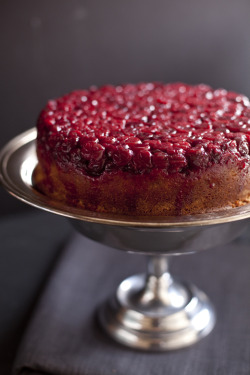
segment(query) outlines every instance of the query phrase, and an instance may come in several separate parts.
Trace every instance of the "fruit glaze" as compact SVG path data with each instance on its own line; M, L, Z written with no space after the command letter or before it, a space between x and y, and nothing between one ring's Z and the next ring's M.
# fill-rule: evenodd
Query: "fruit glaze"
M250 125L250 109L248 97L221 89L214 90L203 84L192 86L181 83L168 84L154 83L143 83L138 85L127 84L119 86L104 86L100 88L92 87L88 90L75 91L58 99L49 101L38 120L38 149L45 150L51 155L60 169L64 171L74 170L80 173L92 176L99 176L105 171L123 170L136 174L148 173L153 169L161 169L168 174L175 173L188 174L192 171L203 170L214 164L226 164L230 160L236 162L240 169L244 169L249 163ZM47 156L43 151L43 157Z

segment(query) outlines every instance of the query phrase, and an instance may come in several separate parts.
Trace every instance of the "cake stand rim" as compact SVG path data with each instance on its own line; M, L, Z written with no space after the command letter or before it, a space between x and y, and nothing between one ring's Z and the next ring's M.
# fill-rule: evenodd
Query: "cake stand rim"
M146 217L109 214L105 213L97 213L89 210L85 210L74 207L68 206L58 201L52 200L36 190L32 184L31 177L34 169L25 171L29 174L30 182L25 181L21 172L24 163L30 157L37 158L34 154L34 149L32 154L32 148L35 144L37 132L35 127L34 127L16 136L5 145L0 152L0 180L4 188L14 197L34 207L56 214L73 219L107 225L132 227L151 228L169 228L199 226L208 226L227 223L246 219L250 217L250 204L246 204L240 207L232 208L228 208L214 212L204 214L170 217ZM11 167L11 158L16 157L17 152L21 153L21 160L18 158L15 168ZM25 153L27 154L25 159Z

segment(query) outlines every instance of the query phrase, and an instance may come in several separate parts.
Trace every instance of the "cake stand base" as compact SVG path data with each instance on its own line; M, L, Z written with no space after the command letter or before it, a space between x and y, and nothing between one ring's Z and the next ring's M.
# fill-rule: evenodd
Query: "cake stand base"
M136 275L128 278L123 281L118 288L115 296L101 307L99 311L99 316L100 322L105 331L114 339L120 343L129 347L143 350L154 351L160 351L177 349L189 346L210 333L214 326L215 322L215 314L214 309L207 296L201 291L194 286L183 284L176 282L166 270L167 264L167 257L162 256L160 257L150 257L149 264L148 275Z

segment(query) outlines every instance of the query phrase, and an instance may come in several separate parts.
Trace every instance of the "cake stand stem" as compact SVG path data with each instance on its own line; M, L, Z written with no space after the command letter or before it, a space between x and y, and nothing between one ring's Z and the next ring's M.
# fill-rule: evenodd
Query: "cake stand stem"
M161 277L164 273L168 273L169 267L169 256L148 256L147 258L147 262L148 276L153 275L156 277Z
M169 257L165 256L147 256L147 271L145 285L143 289L139 292L137 296L138 302L146 307L150 304L158 305L158 309L161 305L164 306L171 304L169 293L169 289L173 281L172 277L168 271L169 269Z
M169 262L168 256L148 256L147 273L132 276L124 280L118 288L115 296L101 307L99 316L101 324L111 337L117 341L129 347L146 350L169 350L176 349L191 345L209 333L212 329L215 323L215 315L214 310L206 295L194 286L179 282L173 279L168 270Z

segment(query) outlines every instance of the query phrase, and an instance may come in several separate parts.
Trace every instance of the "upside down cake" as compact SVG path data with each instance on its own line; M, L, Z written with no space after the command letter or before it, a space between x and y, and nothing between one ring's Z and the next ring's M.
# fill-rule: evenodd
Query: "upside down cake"
M116 213L130 215L152 215L169 216L201 213L240 205L248 201L250 194L250 107L248 98L243 95L221 89L214 90L203 84L193 86L180 83L169 84L153 83L141 83L116 86L91 87L87 90L75 91L58 99L49 101L41 113L37 125L37 145L38 165L34 174L35 183L38 189L51 198L78 207L99 212Z

